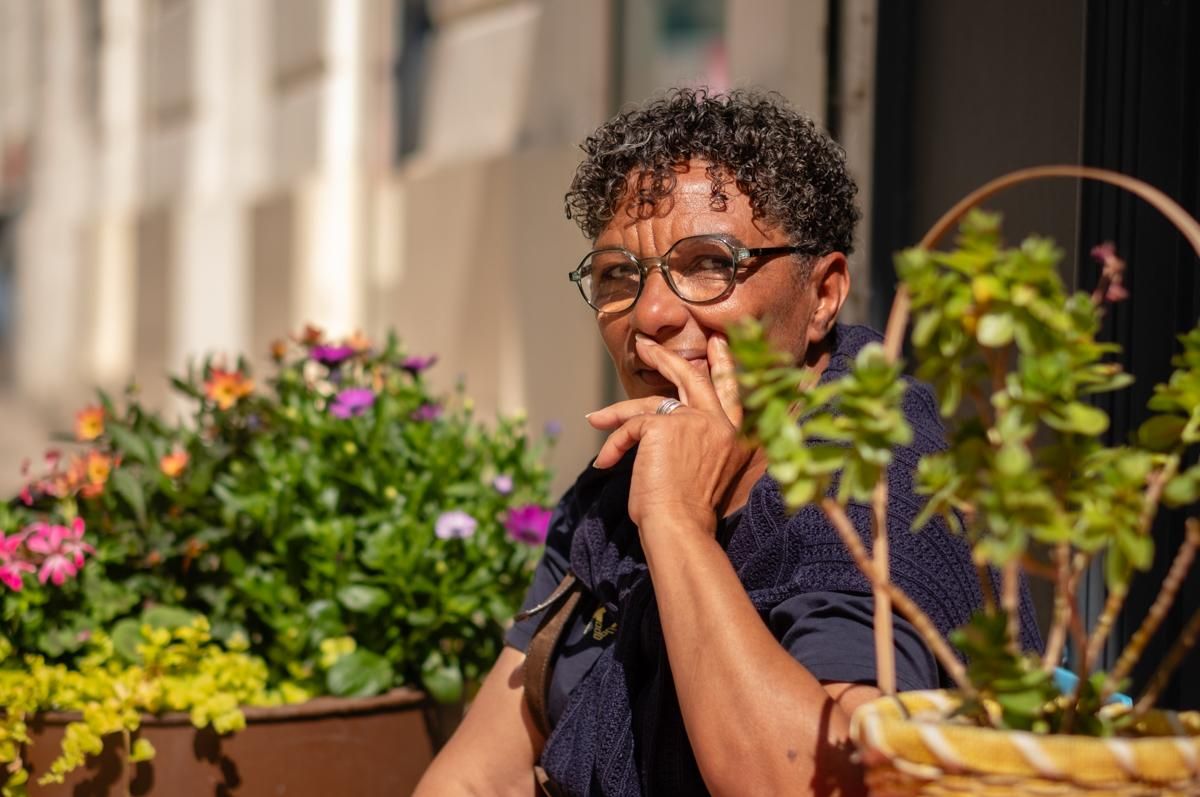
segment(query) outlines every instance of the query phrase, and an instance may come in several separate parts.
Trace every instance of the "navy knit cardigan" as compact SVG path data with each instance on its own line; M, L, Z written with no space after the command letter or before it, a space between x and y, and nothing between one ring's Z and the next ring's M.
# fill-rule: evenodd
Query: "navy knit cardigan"
M539 761L564 794L618 796L707 794L687 737L673 683L654 592L636 529L626 512L633 455L611 470L586 472L563 500L567 520L574 528L571 555L571 570L619 622L615 639L572 693ZM911 380L902 407L915 435L911 445L898 450L889 472L888 528L891 578L927 613L943 634L965 623L982 598L968 546L937 519L916 534L909 529L923 502L913 491L913 476L920 456L944 448L943 429L931 390ZM756 483L733 528L718 528L730 560L756 609L765 617L773 607L798 594L819 591L870 592L870 586L820 510L813 505L788 513L776 482L766 475ZM834 351L821 381L835 379L847 372L859 348L881 337L868 327L839 325L834 332ZM1027 592L1020 611L1024 646L1037 649L1042 645ZM870 538L870 507L852 502L847 513L865 540ZM729 732L737 733L737 719L732 719Z

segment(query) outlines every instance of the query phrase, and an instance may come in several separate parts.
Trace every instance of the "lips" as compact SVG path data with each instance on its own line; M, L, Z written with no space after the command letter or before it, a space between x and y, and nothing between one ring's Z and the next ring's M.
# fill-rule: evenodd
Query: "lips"
M639 358L633 357L631 371L639 380L648 385L656 388L667 387L674 388L674 383L657 370L642 362ZM708 374L707 351L699 351L692 349L671 350L676 355L687 361L689 365L706 375Z

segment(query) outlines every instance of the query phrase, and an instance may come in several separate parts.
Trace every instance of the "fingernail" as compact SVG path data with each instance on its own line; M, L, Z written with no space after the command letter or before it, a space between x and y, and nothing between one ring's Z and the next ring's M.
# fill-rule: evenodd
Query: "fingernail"
M653 345L655 342L652 338L642 333L635 333L635 339L636 341Z
M584 414L585 420L590 418L591 416L595 414L595 411Z

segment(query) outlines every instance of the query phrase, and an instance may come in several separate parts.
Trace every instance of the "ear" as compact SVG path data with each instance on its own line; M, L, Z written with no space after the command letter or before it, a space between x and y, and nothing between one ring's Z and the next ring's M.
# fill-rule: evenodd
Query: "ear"
M813 303L807 330L808 344L811 349L821 342L832 330L837 318L850 290L850 276L846 256L840 252L834 252L820 258L814 264L808 280L808 287Z

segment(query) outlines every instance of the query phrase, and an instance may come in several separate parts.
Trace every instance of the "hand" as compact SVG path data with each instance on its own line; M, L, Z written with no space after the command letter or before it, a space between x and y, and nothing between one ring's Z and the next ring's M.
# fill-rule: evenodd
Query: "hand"
M665 397L649 397L618 402L588 415L588 422L599 430L612 430L593 464L598 468L612 467L631 447L639 446L633 470L629 507L630 518L642 529L647 519L656 518L678 521L690 518L712 533L718 514L723 514L732 488L750 460L751 452L741 441L737 432L743 416L728 342L721 334L708 339L706 374L646 336L638 335L636 343L639 358L675 384L682 405L667 416L655 414Z

